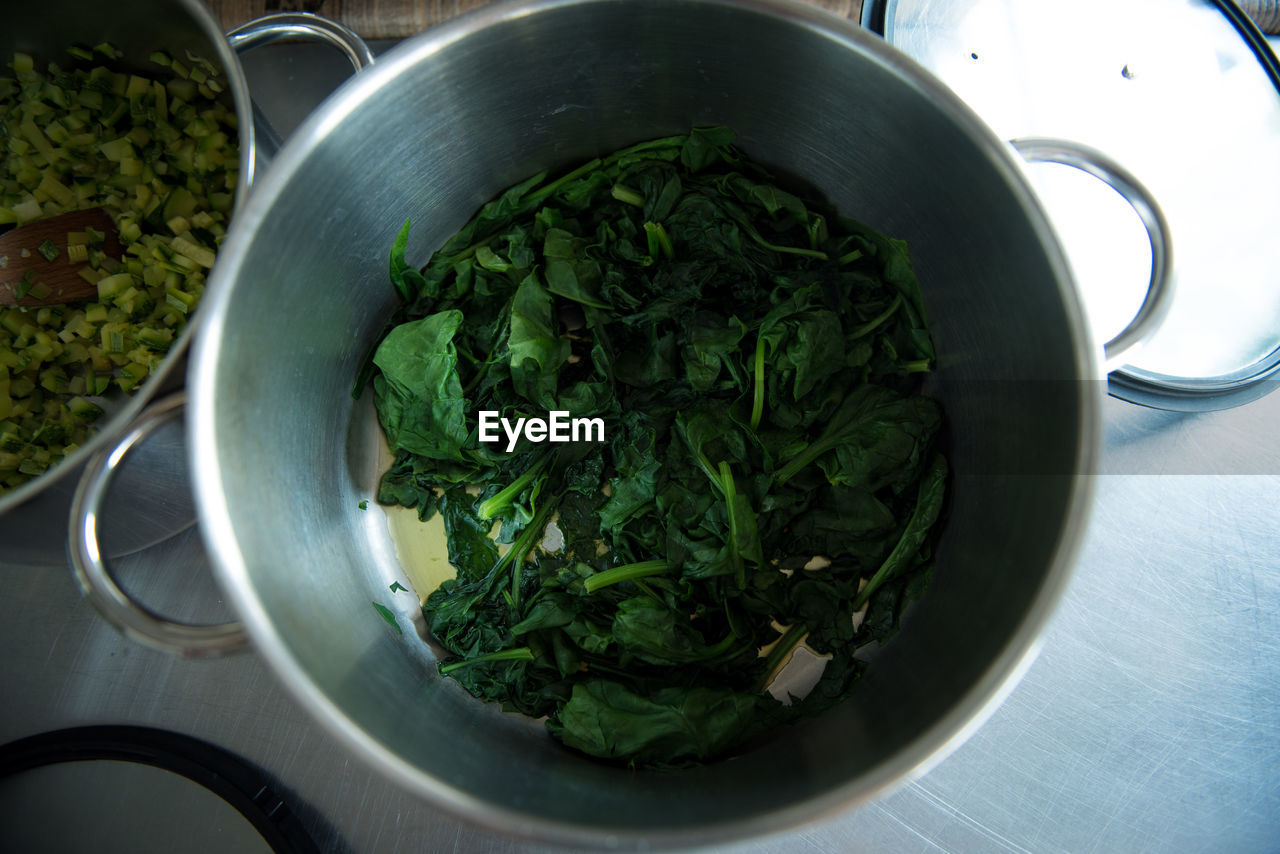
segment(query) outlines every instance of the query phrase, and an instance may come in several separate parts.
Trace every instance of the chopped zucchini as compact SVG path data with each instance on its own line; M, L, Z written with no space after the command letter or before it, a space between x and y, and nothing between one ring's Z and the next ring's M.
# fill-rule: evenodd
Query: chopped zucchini
M111 44L73 47L43 70L40 58L18 52L0 80L0 224L22 224L72 210L102 206L112 215L125 253L118 258L106 255L103 235L92 231L67 234L65 247L49 239L36 250L50 262L63 256L83 265L78 274L98 287L98 299L82 305L0 309L0 495L43 473L83 444L104 411L95 398L130 392L152 375L177 339L203 293L208 269L213 265L233 203L238 164L236 117L215 95L225 89L211 63L189 54L180 62L158 49L127 65ZM0 281L27 296L49 292L35 276L7 282L0 258Z

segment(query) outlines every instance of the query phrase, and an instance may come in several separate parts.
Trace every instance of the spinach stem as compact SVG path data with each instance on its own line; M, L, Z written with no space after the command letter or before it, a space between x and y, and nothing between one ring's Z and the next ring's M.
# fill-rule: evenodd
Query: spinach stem
M745 589L746 583L744 562L739 547L739 522L735 508L736 488L731 469L727 462L721 461L719 467L721 489L725 497L729 532L729 540L730 560L739 589Z
M790 254L813 258L820 260L828 260L828 253L818 250L813 250L800 247L793 247L774 244L766 240L753 229L747 232L752 238L764 248L781 253Z
M588 593L592 593L604 587L624 581L638 579L670 572L671 566L667 562L658 559L633 563L611 568L595 574L586 578L583 583L584 590Z
M542 507L537 511L529 523L516 539L512 546L499 560L495 566L494 573L501 572L504 565L508 564L512 565L511 594L511 604L514 609L519 610L521 603L521 566L525 557L536 541L542 534L558 501L558 497L543 503Z
M880 314L871 320L853 330L848 337L852 338L860 338L865 336L876 329L884 323L895 314L902 304L902 297L900 293L895 295L889 306Z
M650 256L655 256L660 253L669 260L674 260L675 253L673 243L663 226L659 223L646 221L643 226L647 236Z
M602 161L597 158L579 167L523 197L517 202L514 210L507 214L508 219L532 210L542 201L556 192L564 185L599 167ZM486 236L452 255L442 259L443 263L450 267L465 259L473 256L479 249L484 248L501 235L495 233ZM440 263L433 258L432 263Z
M806 447L775 472L774 479L776 485L782 486L792 477L811 462L819 457L838 442L839 436L829 437L821 437Z
M776 485L781 486L802 469L840 443L850 431L856 429L859 423L859 414L856 410L851 414L842 415L843 406L837 412L819 437L797 453L783 466L774 473L774 481Z
M764 673L757 687L757 691L764 691L775 671L782 662L794 649L808 632L808 627L802 623L796 623L787 628L779 639L770 650L765 660L765 666Z
M749 218L740 208L730 203L723 203L720 208L740 225L742 229L751 239L764 248L777 252L813 258L824 261L829 259L828 253L820 250L778 245L770 242L761 235Z
M688 135L674 135L653 140L635 145L625 149L606 155L602 162L604 166L609 167L619 164L624 160L636 158L639 153L674 149L678 152L685 144Z
M851 608L855 613L863 607L882 584L899 573L905 561L919 549L921 531L928 530L936 520L941 501L929 501L930 492L941 489L947 474L947 466L944 458L939 454L935 454L920 483L916 506L893 550L854 598Z
M539 474L549 459L551 454L545 453L518 477L507 486L494 495L479 504L476 511L478 518L484 521L488 521L504 511L528 484L535 477Z
M468 396L483 379L492 364L499 348L495 346L490 350L489 354L463 389L463 397ZM510 302L504 305L501 314L506 317L502 325L502 330L497 337L500 339L510 328Z
M738 639L737 633L730 629L729 634L719 641L705 648L705 659L711 659L721 655L732 648Z
M676 421L677 433L681 436L698 466L717 489L721 489L722 483L717 471L711 464L708 458L694 444L689 438L681 418L678 416Z
M828 239L829 233L825 218L821 214L811 213L810 217L806 230L809 236L810 248L815 250Z
M753 430L758 428L763 414L765 391L764 377L765 359L765 340L762 332L757 338L754 361L753 406L750 421L750 425Z
M506 661L532 661L535 657L531 649L527 646L518 648L501 650L470 658L459 659L440 666L438 671L442 675L446 675L458 669L478 664Z
M599 167L602 162L598 157L584 164L527 196L521 203L520 210L531 210L534 203L539 202L558 191L564 184L577 179L583 175L592 171Z
M621 202L638 207L643 207L645 201L643 195L636 191L623 185L614 183L611 188L611 196L615 199Z

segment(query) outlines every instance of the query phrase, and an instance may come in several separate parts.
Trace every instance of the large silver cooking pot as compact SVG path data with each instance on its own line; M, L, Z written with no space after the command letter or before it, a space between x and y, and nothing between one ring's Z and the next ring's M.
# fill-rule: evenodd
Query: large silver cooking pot
M1024 668L1066 581L1085 526L1104 389L1102 348L1091 341L1066 261L1012 146L996 138L956 97L907 59L849 23L803 4L757 0L548 0L487 7L408 41L342 88L296 133L257 188L226 241L193 355L188 423L199 516L217 573L256 647L302 703L356 754L433 805L503 832L589 845L690 843L775 831L856 804L926 770L980 722ZM953 432L954 498L932 588L849 702L745 755L692 771L633 772L586 760L554 744L539 723L481 704L435 673L430 649L411 629L414 597L387 592L403 576L382 510L371 500L380 471L380 437L369 400L349 397L356 374L396 304L386 269L390 243L406 217L415 222L408 258L421 262L495 193L539 170L564 166L633 142L713 123L729 124L750 156L822 189L840 210L909 241L936 335L940 368L929 389L944 402ZM370 600L399 610L403 636L378 617ZM1041 146L1027 145L1030 156L1058 156ZM1126 336L1140 338L1149 317Z
M147 74L155 71L146 61L152 51L162 50L184 61L188 55L203 57L223 71L225 99L236 114L240 158L233 216L244 205L246 190L274 154L280 143L270 127L257 119L237 54L281 38L301 38L331 45L343 53L358 70L373 61L367 46L347 28L319 16L285 13L258 18L225 35L202 0L45 0L37 3L6 3L0 35L0 61L8 63L16 50L34 55L41 70L51 61L63 63L68 45L109 43L123 52L126 66ZM161 364L134 395L116 393L98 400L107 414L92 437L49 472L0 497L0 557L9 562L37 564L63 563L67 552L67 519L75 488L88 460L120 438L147 404L160 393L181 383L194 324L186 327ZM121 552L143 547L191 524L189 501L184 500L167 507L158 498L153 481L144 514L121 513L114 542ZM163 454L156 454L154 468L138 481L154 480L167 474L181 481Z

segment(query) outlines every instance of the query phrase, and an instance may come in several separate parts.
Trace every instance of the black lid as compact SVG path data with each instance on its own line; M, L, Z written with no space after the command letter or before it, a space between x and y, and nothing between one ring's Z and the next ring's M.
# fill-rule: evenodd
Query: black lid
M90 726L42 733L0 746L0 849L8 852L149 850L271 851L286 854L311 854L319 849L263 773L230 752L194 738L163 730L128 726Z

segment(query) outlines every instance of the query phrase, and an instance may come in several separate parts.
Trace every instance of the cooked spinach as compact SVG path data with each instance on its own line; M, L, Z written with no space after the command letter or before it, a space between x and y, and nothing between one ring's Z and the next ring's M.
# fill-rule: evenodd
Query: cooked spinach
M395 458L380 484L379 501L416 508L422 520L441 513L456 574L425 599L429 632L454 655L438 668L476 696L545 720L556 739L594 756L644 766L679 766L720 756L781 722L824 709L846 697L865 667L854 651L893 634L904 606L927 584L947 484L939 404L916 392L935 359L922 298L904 243L786 192L735 147L729 129L711 128L636 145L554 177L537 174L488 203L419 270L406 260L408 222L392 243L389 278L404 302L372 356L370 371L377 414ZM478 441L477 412L490 409L513 421L558 410L606 421L606 443L488 443ZM783 705L764 690L775 668L800 641L830 659L818 686ZM552 524L564 537L557 550L540 545Z

